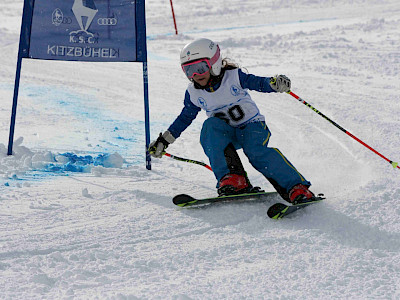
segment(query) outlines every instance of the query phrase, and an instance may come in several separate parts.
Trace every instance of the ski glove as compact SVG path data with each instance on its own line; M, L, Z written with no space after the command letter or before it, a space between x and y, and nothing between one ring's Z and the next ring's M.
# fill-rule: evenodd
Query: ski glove
M160 158L165 154L165 150L168 146L168 145L173 143L176 140L168 130L162 134L160 133L158 138L149 145L149 149L148 150L151 156L158 158Z
M283 75L276 75L275 77L271 77L270 84L271 87L274 91L282 93L285 92L289 92L291 89L291 81L287 76Z

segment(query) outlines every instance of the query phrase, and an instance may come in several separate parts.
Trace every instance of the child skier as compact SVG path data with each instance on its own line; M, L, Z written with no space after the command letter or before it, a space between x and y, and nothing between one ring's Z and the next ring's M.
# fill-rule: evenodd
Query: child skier
M314 194L307 188L312 184L305 179L278 149L267 147L271 134L263 116L247 91L252 90L265 93L278 92L282 93L290 91L291 83L290 79L284 75L273 77L260 77L245 73L239 68L221 57L219 45L210 40L202 38L194 41L183 47L180 56L180 60L183 71L191 82L186 90L183 109L181 113L165 132L149 145L149 152L153 157L161 158L169 144L172 144L193 121L201 109L205 110L208 118L203 124L200 141L218 182L217 186L219 195L239 194L250 191L252 187L243 168L235 149L242 148L252 166L264 175L271 183L284 199L292 203L306 201L313 198Z

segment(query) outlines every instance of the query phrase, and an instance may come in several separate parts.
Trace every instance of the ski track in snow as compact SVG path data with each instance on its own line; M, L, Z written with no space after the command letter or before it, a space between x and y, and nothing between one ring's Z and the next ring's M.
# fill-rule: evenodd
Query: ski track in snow
M400 238L399 171L333 126L314 112L288 95L250 93L265 116L272 135L270 146L279 148L313 184L312 191L324 193L328 199L282 221L269 220L266 215L267 207L274 202L234 203L189 209L176 208L171 201L173 195L186 192L201 197L215 194L215 179L213 173L202 167L165 158L153 161L153 171L146 171L144 164L143 92L141 66L136 64L100 64L30 61L24 61L19 98L14 155L8 158L6 151L22 7L23 1L3 0L0 10L0 33L1 69L0 96L4 100L0 110L0 216L0 273L1 299L169 299L180 300L203 299L400 299ZM256 75L286 74L292 79L293 91L323 113L390 159L400 161L399 146L400 5L397 0L279 1L213 1L191 2L175 0L174 7L180 35L174 36L169 1L146 0L152 138L165 129L180 112L187 82L179 66L178 55L183 45L198 37L210 37L221 45L222 53ZM197 119L168 150L172 154L208 162L199 143L199 133L205 117L201 112ZM244 155L239 152L253 184L273 189L250 165Z

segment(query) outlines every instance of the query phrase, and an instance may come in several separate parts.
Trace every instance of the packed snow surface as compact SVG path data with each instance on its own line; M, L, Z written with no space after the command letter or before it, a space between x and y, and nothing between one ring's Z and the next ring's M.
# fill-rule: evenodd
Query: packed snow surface
M327 200L280 221L270 220L266 214L268 206L277 201L217 205L199 209L179 209L170 202L175 194L188 193L198 197L216 195L214 174L202 166L164 158L152 161L152 171L145 169L142 65L133 63L74 63L32 60L23 61L13 156L7 156L8 134L23 0L2 0L0 8L0 95L2 102L0 109L0 271L1 299L390 299L400 299L400 171L289 95L252 93L272 132L270 146L278 147L310 182L315 193L324 193ZM219 43L224 57L229 57L250 73L262 76L284 74L292 78L292 91L344 128L393 161L400 161L400 4L398 0L285 0L173 1L179 34L175 35L169 1L151 0L146 2L149 69L150 111L152 139L165 130L181 111L187 82L179 64L179 51L187 42L205 36ZM172 154L209 163L198 141L205 115L203 111L195 121L168 150ZM240 153L252 183L272 191L272 186L251 167L244 155Z

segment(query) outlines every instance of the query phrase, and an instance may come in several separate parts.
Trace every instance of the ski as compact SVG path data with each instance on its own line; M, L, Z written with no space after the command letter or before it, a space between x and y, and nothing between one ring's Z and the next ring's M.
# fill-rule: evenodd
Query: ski
M178 206L183 207L193 206L197 206L214 203L221 202L239 201L243 201L256 200L262 198L270 198L279 195L277 192L252 192L254 193L249 193L234 195L223 196L198 199L186 194L182 194L178 195L173 198L173 203Z
M296 204L292 205L288 205L281 203L276 203L269 207L267 214L270 218L275 219L281 219L295 212L308 206L319 202L325 199L325 198L319 195L320 196L316 196L313 200Z

